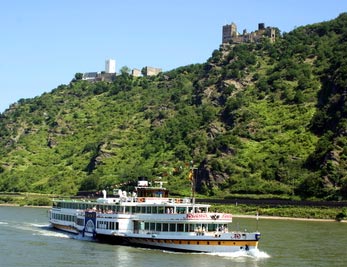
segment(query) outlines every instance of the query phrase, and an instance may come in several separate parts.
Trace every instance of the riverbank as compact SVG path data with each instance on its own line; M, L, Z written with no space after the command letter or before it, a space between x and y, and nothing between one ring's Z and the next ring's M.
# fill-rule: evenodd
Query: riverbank
M230 213L235 215L255 217L257 213L260 218L280 218L282 219L297 218L300 220L308 220L339 221L347 219L347 209L338 207L321 207L299 206L281 206L275 207L263 205L236 205L214 204L211 208L212 211Z
M333 219L313 218L293 217L272 216L266 215L259 215L237 214L232 214L233 218L245 218L259 220L265 219L266 220L282 220L303 221L324 222L338 222L347 223L347 220L339 220ZM52 207L50 206L39 206L25 205L21 205L13 203L9 203L3 204L5 203L0 203L0 207L15 207L36 208L43 208L48 209Z
M43 208L48 209L52 207L53 206L38 206L28 205L12 204L6 203L8 204L0 203L0 207L18 207L33 208Z
M347 207L321 206L311 206L279 205L277 206L261 204L242 204L223 203L219 204L211 204L210 210L213 212L222 212L234 214L236 216L248 216L253 217L257 214L259 214L259 218L277 219L290 220L288 219L303 220L311 220L336 221L347 220ZM49 208L52 204L52 199L57 196L31 193L15 193L11 194L7 193L2 193L0 196L0 205L11 206L40 207Z
M325 222L337 222L337 220L335 219L328 219L310 218L291 217L267 216L262 216L248 215L237 214L233 214L233 217L236 218L242 218L257 219L258 217L258 220L266 219L273 220L285 220L304 221ZM338 222L347 223L347 220L342 220Z

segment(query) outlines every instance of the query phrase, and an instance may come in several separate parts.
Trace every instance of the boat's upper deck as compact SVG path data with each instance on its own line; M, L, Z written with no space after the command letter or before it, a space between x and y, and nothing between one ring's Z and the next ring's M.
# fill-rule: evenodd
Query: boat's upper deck
M177 198L169 197L167 189L163 188L161 181L158 187L149 186L148 181L140 180L134 192L130 193L120 190L113 190L113 197L107 197L106 191L103 189L103 197L98 199L62 200L54 200L53 209L65 209L74 210L79 212L88 211L95 211L101 214L149 214L158 216L169 215L176 216L177 214L186 215L188 219L201 219L210 218L209 211L210 205L206 204L196 204L194 198Z

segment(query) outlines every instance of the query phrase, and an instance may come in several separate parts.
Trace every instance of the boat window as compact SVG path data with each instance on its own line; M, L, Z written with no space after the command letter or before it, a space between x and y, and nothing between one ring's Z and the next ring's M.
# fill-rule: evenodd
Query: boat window
M174 208L172 207L167 207L166 209L166 213L169 214L173 214L174 212Z
M168 223L163 223L162 230L162 231L167 232L168 230Z
M170 224L170 232L175 232L176 230L176 224Z
M164 212L164 208L165 207L162 206L158 207L158 212L159 214L163 214Z
M184 207L177 207L176 209L177 213L182 214L184 214L186 210L186 208Z
M136 213L141 213L141 207L137 206L136 207Z
M160 223L156 223L156 231L162 231L162 224Z
M149 223L147 222L145 222L145 230L149 230Z
M155 207L152 207L152 213L154 214L158 213L158 209L155 205Z
M195 230L195 224L189 224L189 232L194 232Z
M146 207L144 206L142 207L141 208L141 213L146 213Z
M155 231L155 223L150 223L150 229L151 231Z
M77 224L81 226L84 226L85 222L84 223L84 219L78 218L77 220Z
M184 230L184 224L179 223L178 225L177 223L177 232L183 232Z
M210 231L216 231L217 227L217 225L215 224L208 224L208 231L212 232Z

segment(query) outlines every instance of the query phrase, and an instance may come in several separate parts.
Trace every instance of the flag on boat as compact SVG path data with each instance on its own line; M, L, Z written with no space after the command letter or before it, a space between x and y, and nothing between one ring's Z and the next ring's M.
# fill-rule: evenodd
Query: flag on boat
M189 173L188 179L191 181L193 180L193 170L190 170Z

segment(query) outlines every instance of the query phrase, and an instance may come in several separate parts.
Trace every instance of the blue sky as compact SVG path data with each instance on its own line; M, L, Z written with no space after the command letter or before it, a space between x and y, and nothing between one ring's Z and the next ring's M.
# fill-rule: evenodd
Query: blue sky
M86 0L21 0L1 1L0 18L0 113L22 98L30 98L38 96L45 92L49 92L61 84L68 84L77 72L103 71L106 58L115 58L118 70L123 66L140 69L145 66L159 67L166 71L188 64L205 62L220 45L222 26L234 22L238 25L239 33L244 29L255 31L259 22L264 22L266 26L276 26L283 32L288 32L299 26L335 19L341 12L347 12L347 0L245 0L241 1L227 0L145 0L100 0L96 1Z

